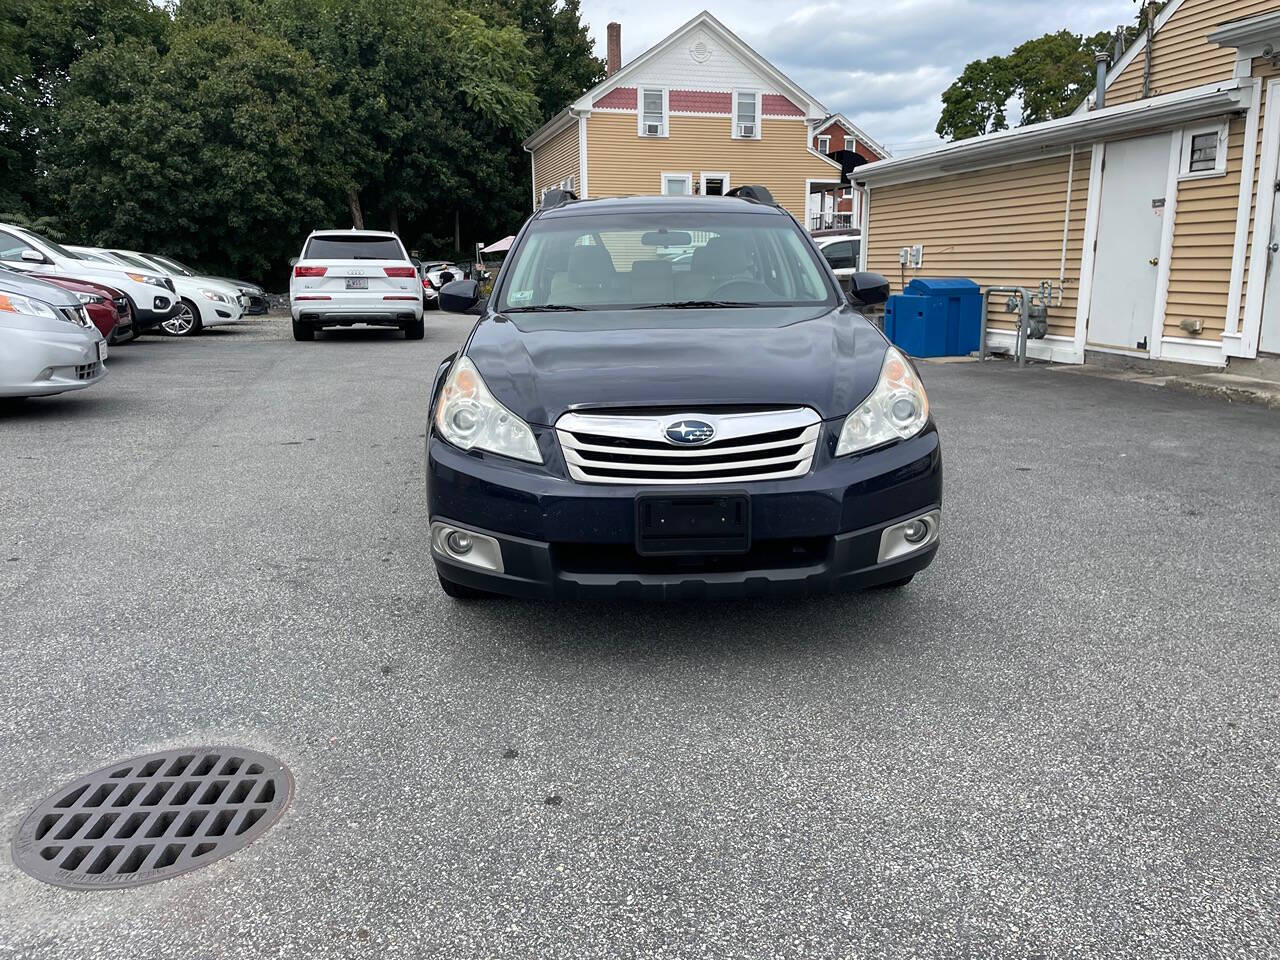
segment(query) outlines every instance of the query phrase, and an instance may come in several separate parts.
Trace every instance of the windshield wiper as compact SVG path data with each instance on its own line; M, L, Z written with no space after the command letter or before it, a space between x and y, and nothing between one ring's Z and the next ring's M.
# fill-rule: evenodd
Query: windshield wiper
M567 305L530 305L532 306L516 307L507 309L501 312L508 313L563 312L569 311L578 312L585 311L583 307Z
M632 307L631 309L693 309L716 308L742 308L759 307L765 305L757 302L702 300L689 300Z

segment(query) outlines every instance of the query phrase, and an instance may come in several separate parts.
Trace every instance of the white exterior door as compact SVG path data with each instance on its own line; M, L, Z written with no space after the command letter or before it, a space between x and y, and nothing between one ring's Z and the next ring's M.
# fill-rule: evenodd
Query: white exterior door
M1170 156L1170 135L1164 134L1106 144L1093 283L1086 339L1088 347L1148 353L1156 302Z
M1265 289L1258 351L1269 353L1280 353L1280 201L1273 207L1273 223L1267 256L1268 270Z

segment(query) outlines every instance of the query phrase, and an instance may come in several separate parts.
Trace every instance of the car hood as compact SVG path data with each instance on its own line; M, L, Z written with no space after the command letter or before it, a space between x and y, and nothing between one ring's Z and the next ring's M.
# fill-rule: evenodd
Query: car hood
M57 284L23 275L5 272L0 278L0 292L14 293L58 307L79 307L79 298Z
M881 334L852 308L788 308L640 311L592 311L580 313L489 315L479 322L464 349L497 399L528 423L551 425L568 410L631 407L703 407L714 405L808 406L827 420L845 416L872 391L878 378L887 344Z

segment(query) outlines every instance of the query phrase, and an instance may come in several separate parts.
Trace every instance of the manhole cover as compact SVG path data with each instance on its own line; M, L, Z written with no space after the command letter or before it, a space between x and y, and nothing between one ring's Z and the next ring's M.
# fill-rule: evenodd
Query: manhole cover
M228 746L166 751L116 763L66 785L43 801L23 820L12 844L15 865L44 882L72 889L123 888L156 882L209 864L242 849L265 832L280 817L293 795L293 777L278 759L253 751Z

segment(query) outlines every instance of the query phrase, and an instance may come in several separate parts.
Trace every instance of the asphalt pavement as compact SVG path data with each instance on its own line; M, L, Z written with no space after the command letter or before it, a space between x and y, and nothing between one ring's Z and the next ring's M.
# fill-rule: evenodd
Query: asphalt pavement
M432 313L423 343L363 330L295 344L279 319L253 321L185 341L151 338L113 350L108 380L90 390L0 411L0 958L514 957L1276 957L1280 944L1280 412L1121 382L1005 363L929 365L924 374L943 437L946 478L943 545L937 562L906 589L804 601L648 605L449 601L439 589L427 550L422 440L432 371L464 339L469 319ZM27 809L66 781L120 759L168 747L228 742L266 751L291 766L298 792L281 822L239 855L177 878L128 891L71 892L40 883L15 869L7 842Z

